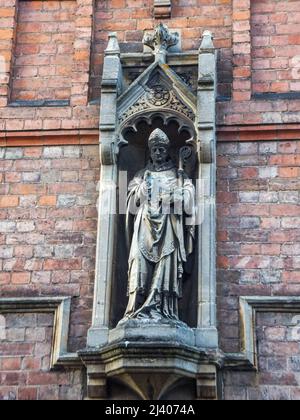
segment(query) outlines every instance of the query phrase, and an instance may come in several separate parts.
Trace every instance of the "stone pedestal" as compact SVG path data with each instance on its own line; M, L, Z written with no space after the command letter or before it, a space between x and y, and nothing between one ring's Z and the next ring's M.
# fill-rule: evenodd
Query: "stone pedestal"
M113 343L122 341L127 342L131 342L146 343L150 342L167 343L172 342L186 345L191 347L195 347L195 331L183 323L157 321L159 322L144 320L146 321L130 320L125 323L110 331L109 338L109 342Z

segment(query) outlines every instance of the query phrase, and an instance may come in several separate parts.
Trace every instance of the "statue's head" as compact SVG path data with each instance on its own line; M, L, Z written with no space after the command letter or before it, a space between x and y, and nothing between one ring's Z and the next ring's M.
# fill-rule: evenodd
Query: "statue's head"
M167 161L169 157L170 141L168 137L162 130L158 129L156 129L150 135L148 143L151 156L153 163L159 164L163 163Z

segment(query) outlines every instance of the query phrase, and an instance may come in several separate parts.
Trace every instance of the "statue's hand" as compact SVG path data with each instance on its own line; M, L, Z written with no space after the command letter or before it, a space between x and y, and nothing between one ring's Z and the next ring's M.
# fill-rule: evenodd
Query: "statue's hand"
M148 195L149 189L148 185L146 181L143 181L140 186L139 191L139 197L144 200L147 199Z
M179 187L175 189L173 193L173 201L174 203L178 203L179 201L179 203L184 201L184 192L183 188L179 188Z
M149 180L151 177L151 172L148 170L146 170L144 174L143 180L145 181L143 182L149 182Z
M173 195L173 199L174 203L184 203L189 201L189 194L188 192L185 188L181 188L179 187L175 189Z

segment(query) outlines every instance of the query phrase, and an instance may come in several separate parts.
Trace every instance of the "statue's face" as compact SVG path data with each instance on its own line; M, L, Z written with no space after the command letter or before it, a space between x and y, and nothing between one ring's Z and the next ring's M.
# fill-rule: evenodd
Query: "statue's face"
M163 146L153 146L150 151L151 153L151 158L154 164L161 164L167 161L169 154L168 148Z

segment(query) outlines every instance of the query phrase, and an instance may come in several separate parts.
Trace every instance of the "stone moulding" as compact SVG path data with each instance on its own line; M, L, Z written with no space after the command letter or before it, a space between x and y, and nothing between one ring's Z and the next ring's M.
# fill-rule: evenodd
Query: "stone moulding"
M172 0L154 0L154 18L159 19L164 19L169 18L171 17L172 7Z
M77 354L78 353L68 353L68 339L71 304L71 297L30 297L28 298L0 298L0 314L13 313L53 313L54 317L53 332L53 338L51 348L51 369L55 369L61 366L68 367L72 367L81 366L81 362Z
M144 68L149 66L154 60L153 53L149 52L150 53L145 52L143 53L121 53L121 59L122 65L124 69L139 66L137 67ZM197 66L199 58L199 51L188 51L190 52L175 53L169 52L167 58L167 62L169 66L189 66L187 65Z
M241 339L241 353L226 353L224 361L224 367L230 369L236 369L258 370L258 354L256 334L256 314L260 312L300 313L300 297L292 297L286 296L282 297L278 296L274 297L254 296L250 297L240 297Z
M158 400L163 399L165 393L182 377L196 379L196 399L217 399L217 389L216 385L217 371L222 362L222 355L215 351L198 350L199 348L188 346L171 341L167 343L151 342L127 342L123 341L118 343L109 345L101 350L97 349L89 349L79 352L81 358L87 369L88 377L88 398L107 399L107 384L108 378L116 378L127 386L140 398L144 400ZM154 386L152 395L149 394L149 382L148 378L149 373L153 376L158 378L158 383Z

